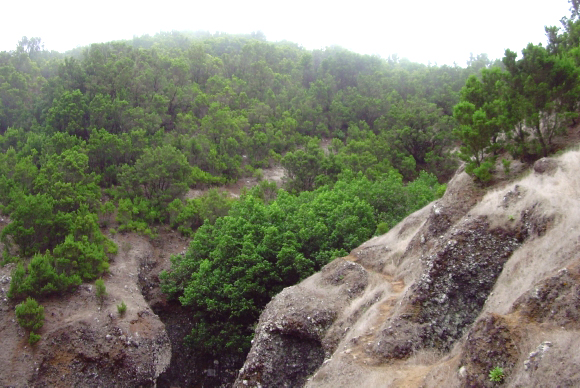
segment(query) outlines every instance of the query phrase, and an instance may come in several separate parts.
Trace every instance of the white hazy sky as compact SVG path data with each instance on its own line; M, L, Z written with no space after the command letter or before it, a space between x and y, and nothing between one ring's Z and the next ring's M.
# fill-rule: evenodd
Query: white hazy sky
M162 31L183 30L237 33L248 33L261 30L269 41L288 40L299 44L310 50L337 45L362 54L377 54L385 58L393 53L416 62L465 65L470 53L487 53L491 59L503 57L504 50L508 48L519 53L529 42L546 44L544 25L560 25L559 20L564 16L569 16L568 0L488 0L484 1L462 0L384 0L363 0L347 2L310 0L278 1L256 0L245 1L241 0L190 0L147 1L103 0L96 2L73 0L31 0L23 2L5 0L0 8L3 14L0 30L0 51L13 50L22 36L42 38L46 49L63 51L92 43L131 38L135 35L152 34Z

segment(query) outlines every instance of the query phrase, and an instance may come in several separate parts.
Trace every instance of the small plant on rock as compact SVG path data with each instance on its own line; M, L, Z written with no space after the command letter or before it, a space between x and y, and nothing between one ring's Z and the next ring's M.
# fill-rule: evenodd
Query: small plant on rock
M388 224L386 222L382 222L378 224L375 233L375 235L381 235L387 233L389 230L390 229Z
M505 376L504 371L504 369L498 366L494 367L496 368L491 369L489 373L489 377L491 382L502 382Z

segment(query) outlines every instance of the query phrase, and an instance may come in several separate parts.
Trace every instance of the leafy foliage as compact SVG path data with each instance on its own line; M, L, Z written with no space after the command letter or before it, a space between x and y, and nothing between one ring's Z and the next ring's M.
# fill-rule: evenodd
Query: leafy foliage
M18 322L20 326L26 329L31 331L38 330L44 325L44 307L38 304L38 302L34 299L29 297L23 302L16 306L15 311L16 317Z
M191 172L191 168L182 152L175 148L169 145L165 145L154 149L146 149L144 153L136 162L134 166L125 165L119 178L124 190L130 193L134 196L142 196L151 201L154 206L168 203L185 193L187 189L187 185Z
M258 187L233 204L227 216L218 218L214 224L206 223L198 229L185 256L172 256L172 271L162 273L162 289L171 296L178 297L182 304L191 307L196 324L188 339L199 350L211 354L225 352L244 352L249 348L252 326L265 304L285 286L292 285L319 269L335 257L342 256L369 238L376 230L378 220L382 219L393 225L410 212L433 200L438 184L435 176L423 173L420 179L405 187L399 174L393 173L373 182L362 174L347 172L332 186L326 186L294 196L282 190L277 193L277 198L268 203L261 198Z
M36 344L39 340L40 342L41 336L31 331L29 335L29 337L28 341L30 345L33 345Z
M578 100L580 93L579 63L573 49L565 44L571 32L577 30L577 22L570 22L578 16L574 14L572 19L563 18L565 30L561 35L556 27L546 28L550 42L546 48L541 45L530 44L522 50L522 56L518 60L516 52L507 49L502 62L506 71L502 71L498 68L482 70L480 77L470 76L461 92L461 99L454 109L454 116L459 124L453 133L463 143L458 155L468 163L466 170L474 175L482 182L490 179L490 166L498 149L503 148L510 150L515 158L519 158L523 161L530 161L549 154L554 150L553 137L566 133L569 123L575 123L578 116Z

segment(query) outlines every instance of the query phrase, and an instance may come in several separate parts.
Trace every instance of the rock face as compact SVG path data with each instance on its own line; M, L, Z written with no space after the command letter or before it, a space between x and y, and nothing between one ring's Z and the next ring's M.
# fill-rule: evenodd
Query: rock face
M422 258L423 272L418 280L410 286L406 297L401 301L406 308L386 321L378 337L378 342L372 350L383 358L404 358L421 348L427 347L447 351L462 336L466 328L476 320L505 262L520 243L514 236L515 232L499 228L492 230L484 217L473 217L464 222L460 222L444 239L444 243L430 255ZM401 336L401 332L411 334Z
M256 330L255 344L242 371L243 378L237 380L234 386L243 387L249 384L276 387L291 387L302 386L309 375L313 373L334 350L342 333L328 330L337 320L339 311L348 306L349 301L361 295L369 281L369 275L361 265L339 258L323 268L320 274L321 284L328 289L323 293L317 292L317 285L313 285L306 281L297 286L287 288L271 301L262 315ZM338 324L339 329L345 325Z
M476 387L497 386L488 376L494 367L504 368L503 385L517 387L580 386L579 368L580 268L580 181L577 172L580 161L580 152L569 152L556 159L546 158L534 164L533 172L517 182L510 182L485 193L460 171L450 183L444 197L410 216L385 235L374 238L296 286L286 289L267 306L260 319L251 351L235 383L235 387L334 387L341 386Z
M45 345L38 349L39 366L29 380L31 386L77 386L96 387L155 386L156 380L169 363L171 352L167 335L161 322L150 311L144 310L139 317L130 321L128 327L112 319L104 326L96 326L90 321L77 321L51 333L44 339Z

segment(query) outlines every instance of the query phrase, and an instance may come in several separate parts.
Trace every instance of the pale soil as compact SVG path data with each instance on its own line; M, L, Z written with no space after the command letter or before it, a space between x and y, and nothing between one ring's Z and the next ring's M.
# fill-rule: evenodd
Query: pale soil
M238 198L244 188L249 189L259 184L259 180L255 177L245 177L239 179L237 182L220 187L219 190L228 192L231 197ZM262 180L267 180L275 182L279 188L281 187L285 173L284 169L278 166L262 169L263 173ZM195 198L201 196L210 189L190 189L184 198Z

